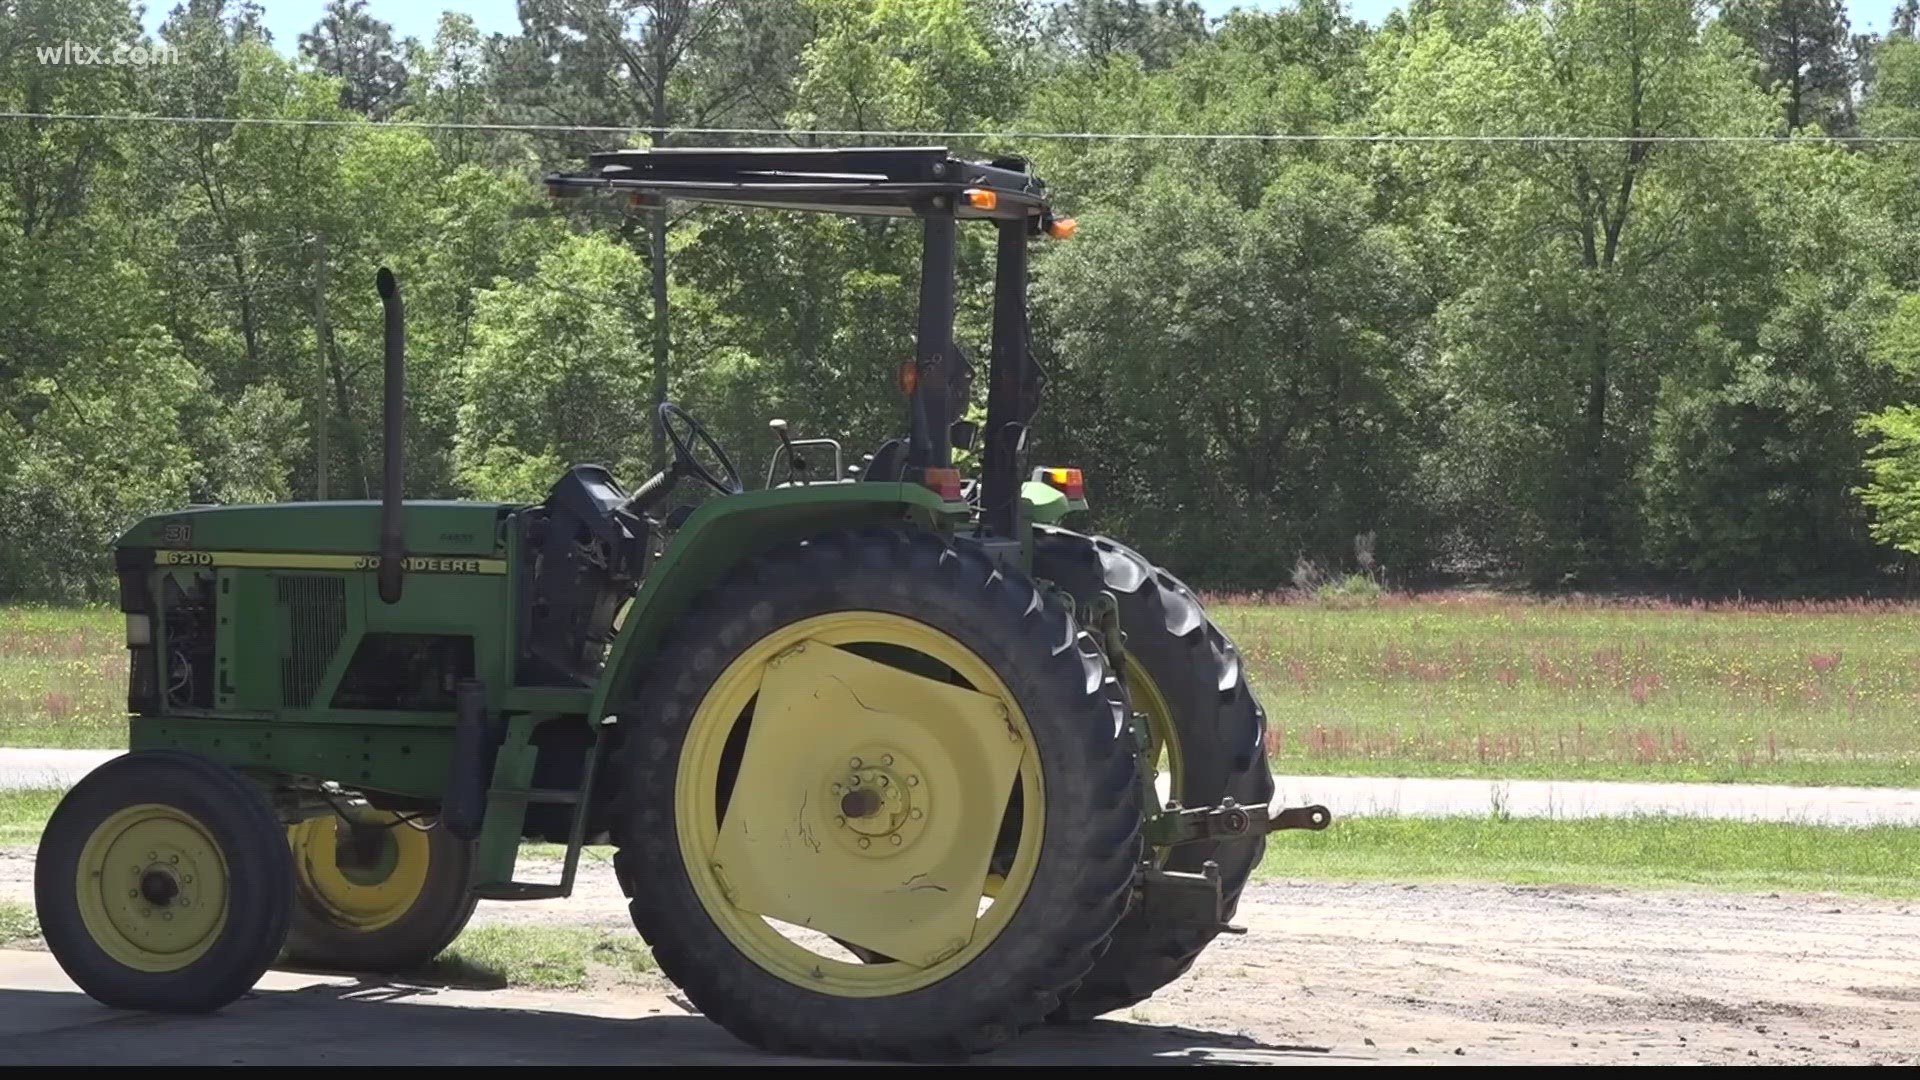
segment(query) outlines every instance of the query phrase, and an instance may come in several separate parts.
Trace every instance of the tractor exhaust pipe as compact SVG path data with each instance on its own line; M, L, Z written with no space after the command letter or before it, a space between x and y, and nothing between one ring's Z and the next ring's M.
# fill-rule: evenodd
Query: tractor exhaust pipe
M388 268L382 267L377 273L377 286L384 308L384 471L380 533L378 584L380 598L389 605L397 603L402 596L403 548L404 405L405 349L404 308L395 277Z

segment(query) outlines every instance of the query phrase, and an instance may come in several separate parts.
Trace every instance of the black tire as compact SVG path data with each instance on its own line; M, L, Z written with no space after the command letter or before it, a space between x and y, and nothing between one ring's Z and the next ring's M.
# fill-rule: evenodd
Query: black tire
M112 1008L183 1013L210 1012L224 1007L251 989L278 955L287 935L292 883L291 859L282 828L261 790L230 769L184 751L138 751L111 760L84 777L58 804L43 834L35 865L35 899L45 941L63 970L87 995ZM168 824L169 836L193 836L181 861L178 847L154 844L154 859L143 868L145 852L114 865L131 863L125 904L118 886L93 893L104 912L109 898L127 921L178 912L186 922L192 901L224 904L224 922L200 938L205 950L189 962L169 970L146 970L110 955L90 928L78 877L81 857L96 832L122 812L149 805L190 818L191 825ZM200 852L217 868L225 888L209 886L212 875L203 871L198 882L183 868L198 865ZM111 915L94 915L93 926L114 925ZM99 851L113 857L131 839ZM115 827L100 836L131 836ZM103 871L111 858L98 858Z
M1123 698L1097 647L1061 605L1047 603L1031 580L924 530L873 528L790 543L743 563L695 604L651 670L659 673L628 712L639 728L627 734L617 772L623 784L615 863L637 928L652 946L660 968L702 1012L747 1044L773 1051L867 1058L946 1060L991 1050L1045 1020L1065 993L1089 970L1125 909L1142 850L1137 755L1127 728ZM780 977L742 953L702 905L687 873L675 822L675 786L681 751L697 706L729 663L774 629L817 614L848 610L880 611L916 619L949 635L991 665L1029 721L1040 756L1047 828L1024 899L1003 930L974 960L937 982L888 996L853 997L821 992Z
M1216 805L1229 796L1241 804L1268 804L1276 789L1265 749L1267 716L1242 671L1238 651L1185 584L1126 545L1102 536L1087 536L1054 526L1036 527L1034 576L1053 582L1083 603L1104 589L1116 596L1127 654L1145 670L1167 704L1181 760L1181 781L1172 796L1186 806ZM1184 975L1219 931L1145 926L1136 910L1121 923L1106 954L1052 1020L1078 1023L1137 1003ZM1224 917L1231 918L1248 878L1264 856L1265 839L1186 844L1168 851L1164 869L1198 873L1209 859L1220 865Z
M475 910L479 899L469 890L477 843L458 839L438 822L423 833L427 863L424 882L400 916L370 929L355 925L329 904L309 873L297 873L290 931L286 951L289 960L305 966L356 973L391 974L414 970L434 959L460 935ZM361 824L357 828L383 830L414 829L412 824L397 822L382 824ZM296 869L303 853L295 848Z

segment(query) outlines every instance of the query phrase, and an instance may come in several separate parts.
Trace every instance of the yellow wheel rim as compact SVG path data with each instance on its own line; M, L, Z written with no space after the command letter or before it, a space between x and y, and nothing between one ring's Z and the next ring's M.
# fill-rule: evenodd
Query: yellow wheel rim
M396 922L411 909L425 889L431 857L429 834L401 821L399 815L363 808L354 810L352 825L335 815L308 819L289 827L288 834L294 857L296 884L335 924L369 932Z
M888 613L855 610L816 616L781 628L755 643L723 671L695 712L679 761L675 800L677 838L695 892L721 932L754 963L785 980L818 992L849 997L895 995L933 984L966 966L988 948L1013 917L1034 877L1044 828L1044 788L1032 730L1012 694L986 662L954 638L919 621ZM905 898L936 896L914 889L913 864L887 859L921 860L979 850L996 850L991 866L975 866L938 893L966 906L966 928L958 935L913 917ZM861 729L859 718L830 707L796 719L781 719L779 700L814 700L814 695L776 692L776 680L807 664L821 664L813 687L855 686L853 713L869 710L887 719L878 729ZM872 732L902 730L919 718L898 696L919 693L923 712L958 709L919 743L884 744ZM786 861L754 866L740 854L747 837L784 830L799 835ZM841 959L808 937L849 942L880 956L873 964ZM770 913L783 896L811 888L815 903L800 915ZM1000 836L1013 791L1020 803L1017 839ZM856 884L891 867L893 889L867 889ZM883 949L872 927L894 925ZM797 799L764 790L786 783ZM926 676L956 674L966 687ZM767 807L757 818L736 820L756 806ZM991 711L991 730L978 719L982 707ZM769 735L783 722L793 729L785 735ZM816 777L815 762L834 762ZM863 796L872 810L858 814Z
M130 806L111 815L92 832L82 849L77 869L76 892L81 920L91 938L113 961L140 972L161 973L184 969L205 954L217 940L227 921L228 871L222 852L208 829L196 817L171 806L150 803Z

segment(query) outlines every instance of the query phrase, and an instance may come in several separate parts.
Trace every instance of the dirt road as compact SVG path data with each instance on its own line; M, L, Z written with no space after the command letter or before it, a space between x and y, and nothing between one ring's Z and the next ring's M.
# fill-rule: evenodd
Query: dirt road
M1202 1059L1425 1063L1920 1063L1920 904L1795 895L1740 895L1493 886L1262 882L1252 888L1238 918L1249 933L1221 939L1187 977L1142 1006L1110 1017L1107 1047L1090 1034L1047 1034L1020 1053L1046 1060ZM577 895L561 901L482 905L479 923L560 922L627 926L622 900L605 865L588 863ZM31 850L0 848L0 899L30 900ZM71 1037L73 1061L103 1052L97 1024ZM699 1028L700 1055L732 1053L728 1040ZM33 1042L35 1054L59 1056L63 1038L55 1032ZM598 993L578 999L596 1015L621 1004ZM257 1041L242 1055L249 1061L276 1060ZM141 1040L149 1053L163 1030L143 1024ZM28 1045L0 1037L0 1054ZM663 983L649 1001L667 1001L672 988ZM197 1041L213 1029L195 1022ZM488 1038L485 1027L460 1039Z

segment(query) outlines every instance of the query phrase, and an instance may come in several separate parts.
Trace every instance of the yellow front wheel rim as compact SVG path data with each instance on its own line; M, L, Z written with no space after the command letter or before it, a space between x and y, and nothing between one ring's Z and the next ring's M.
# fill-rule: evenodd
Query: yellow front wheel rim
M430 835L390 813L363 809L355 811L351 823L333 815L308 819L288 828L298 887L338 925L370 932L392 924L410 912L426 887L431 859ZM374 842L365 850L355 840L355 827Z
M759 967L807 989L843 997L893 996L933 984L970 964L996 940L1018 909L1035 875L1044 828L1044 787L1032 729L1011 692L987 662L951 636L917 620L885 612L851 611L814 616L778 629L752 645L723 671L695 711L680 758L675 796L676 831L686 869L703 906L729 940ZM784 932L740 899L746 890L740 870L725 865L722 829L732 784L722 775L749 776L748 741L736 736L770 671L785 663L804 663L806 651L854 653L918 675L949 673L964 681L962 692L997 701L994 740L1018 757L1006 780L1020 804L1014 852L973 879L977 913L968 936L909 942L920 951L910 963L882 954L873 964L843 960L804 943L809 931ZM922 844L977 842L982 828L992 831L998 852L1005 801L986 819L954 809L966 803L952 778L973 775L935 758L924 746L896 750L850 734L838 757L846 775L822 779L820 797L847 800L836 807L859 807L855 792L878 789L866 813L840 823L831 808L819 829L804 830L827 868L843 868L855 877L868 860ZM829 713L816 730L821 744L838 738ZM878 896L847 891L848 905L875 903ZM910 799L897 799L898 788L910 782Z
M118 964L141 972L162 973L185 969L211 949L227 923L228 871L224 857L209 829L194 816L165 804L149 803L126 807L105 819L89 836L78 862L76 888L82 922L93 942Z

